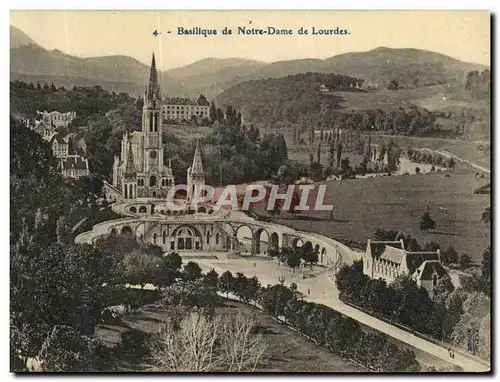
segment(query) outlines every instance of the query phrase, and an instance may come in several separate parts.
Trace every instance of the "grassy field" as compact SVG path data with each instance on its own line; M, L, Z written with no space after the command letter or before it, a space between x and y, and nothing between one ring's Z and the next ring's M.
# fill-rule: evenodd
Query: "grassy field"
M452 245L461 253L468 253L475 262L480 262L483 250L490 245L490 226L481 221L481 213L491 204L490 195L473 194L474 189L484 184L486 179L474 178L475 173L466 169L444 172L403 176L384 177L327 182L326 203L334 205L334 220L330 220L329 211L305 212L295 218L286 213L274 221L301 230L315 232L334 238L365 244L377 228L400 231L415 237L421 245L433 241L445 247ZM429 233L419 230L420 215L428 208L438 227ZM258 210L264 210L262 204ZM312 200L308 205L315 205Z
M241 311L254 315L255 325L263 336L267 349L257 370L261 372L362 372L366 370L321 347L317 346L313 343L285 326L278 323L262 312L237 302L226 302L221 311L231 314ZM135 329L150 333L156 332L160 323L165 316L166 312L150 305L142 308L136 313L128 315L119 326L113 325L102 325L97 328L95 336L111 346L119 344L121 333L129 328ZM131 371L141 369L139 365L127 364L126 368Z
M429 110L459 110L462 108L482 109L489 106L489 100L476 100L470 99L464 89L463 83L454 83L407 89L401 89L389 91L355 92L332 92L333 95L341 96L344 100L341 106L347 110L356 110L393 108L405 105L413 105L425 108Z

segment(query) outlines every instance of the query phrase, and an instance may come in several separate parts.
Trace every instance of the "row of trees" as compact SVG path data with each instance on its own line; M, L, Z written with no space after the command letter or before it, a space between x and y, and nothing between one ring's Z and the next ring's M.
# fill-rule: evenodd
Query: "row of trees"
M444 320L446 316L446 310L444 306L435 304L430 298L426 290L418 287L416 283L408 276L400 276L393 282L388 285L383 279L371 279L363 273L363 262L359 261L350 266L343 266L336 276L336 284L341 297L360 305L421 333L428 334L440 340L449 337L453 328L452 325L447 326ZM439 281L434 294L438 297L442 293L450 292L454 289L449 277L445 277Z
M456 165L455 160L451 157L447 157L441 154L422 149L421 150L417 149L413 149L409 148L406 152L408 159L413 162L418 163L429 164L438 166L442 166L452 168Z
M285 319L286 323L308 336L318 344L326 347L337 353L352 359L374 370L395 372L402 371L418 371L419 366L412 351L400 349L395 345L388 342L386 336L379 333L366 333L362 330L357 322L323 305L303 301L296 285L292 283L290 288L283 285L260 287L260 283L255 277L249 278L240 273L234 275L228 271L224 272L217 278L216 272L212 270L202 280L208 285L217 286L218 290L227 294L231 293L237 296L245 302L253 302L259 304L265 312L276 318Z
M395 321L416 331L430 335L439 340L447 341L473 352L486 359L490 358L490 299L484 293L465 283L461 283L460 289L454 287L448 275L442 278L434 290L432 301L424 288L417 288L416 283L408 276L399 276L396 280L389 284L380 279L370 279L362 273L362 263L358 262L341 268L336 277L336 283L342 297L354 303L384 316L389 320Z
M308 264L311 266L319 261L319 247L317 244L314 248L311 243L312 242L307 241L303 246L299 247L293 247L271 248L268 252L268 256L272 258L277 258L281 262L288 265L294 270L302 264Z
M89 87L79 87L75 86L72 90L68 90L63 87L57 88L53 85L44 84L40 85L27 84L20 81L10 82L10 88L11 114L17 115L18 114L32 118L36 117L36 111L51 111L56 110L62 112L75 111L78 116L88 116L92 114L103 114L110 110L125 104L129 104L133 102L133 98L125 93L108 92L99 86Z
M407 371L419 371L419 366L412 351L404 350L389 342L385 336L379 333L364 332L357 322L345 316L326 306L301 300L300 295L293 286L289 288L283 285L276 285L263 288L259 302L264 310L274 317L283 317L288 324L308 336L320 345L360 363L373 370L381 372L386 371L394 372Z

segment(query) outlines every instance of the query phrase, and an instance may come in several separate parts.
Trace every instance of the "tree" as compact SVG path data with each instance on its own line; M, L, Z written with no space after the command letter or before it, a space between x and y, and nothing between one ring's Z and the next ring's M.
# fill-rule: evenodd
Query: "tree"
M89 337L83 336L73 328L66 326L55 326L50 334L43 343L38 357L41 362L42 371L49 372L83 372L102 371L103 358L102 345L97 341Z
M165 263L165 267L175 271L179 271L181 269L182 265L182 260L181 256L177 253L175 252L171 252L166 256L164 261Z
M287 265L291 267L293 270L300 265L301 261L301 255L300 251L296 250L294 250L289 253L286 259L286 261Z
M198 264L196 262L190 261L185 266L182 273L183 273L183 278L188 281L193 281L201 278L202 276L202 270Z
M447 249L447 250L442 253L442 262L447 265L450 264L457 264L458 262L458 253L452 245L450 245Z
M337 145L337 167L340 167L340 163L342 156L342 151L343 147L342 142L341 143L339 139Z
M463 269L467 268L471 265L472 261L472 258L467 254L461 254L459 258L459 264Z
M65 217L63 216L62 216L58 219L56 228L57 240L58 243L66 244L70 244L72 240L72 236Z
M399 83L396 79L392 79L389 83L387 87L388 90L395 90L399 89Z
M228 298L228 294L233 291L234 285L234 279L232 273L229 271L224 271L219 278L218 285L218 289L222 291L222 292L226 292Z
M491 208L490 206L486 208L482 214L482 218L481 219L484 223L489 224L491 223Z
M261 336L252 334L252 329L254 325L254 321L252 317L238 313L235 317L218 315L210 318L198 312L192 312L181 321L178 329L169 322L160 333L158 339L152 343L151 350L153 361L152 371L167 372L208 372L212 371L235 372L254 371L266 348L265 344Z
M420 229L423 231L427 231L427 232L431 229L435 229L436 227L436 222L433 220L429 211L427 211L422 214L420 221Z
M483 278L490 280L491 276L491 248L487 247L483 252L482 258L481 271Z
M212 269L208 272L207 272L203 279L205 284L206 284L213 287L217 287L218 283L218 273L214 270L216 269Z
M194 281L178 281L163 290L163 297L161 300L161 304L165 307L179 306L191 308L194 307L205 310L208 312L213 313L216 307L221 306L221 298L217 293L217 289L206 285L202 280L198 279Z

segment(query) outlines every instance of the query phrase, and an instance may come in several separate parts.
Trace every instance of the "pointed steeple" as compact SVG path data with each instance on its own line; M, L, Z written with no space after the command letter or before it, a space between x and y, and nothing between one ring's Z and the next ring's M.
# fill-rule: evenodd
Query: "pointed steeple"
M154 98L160 98L160 92L157 73L155 57L154 53L153 51L152 58L148 87L147 88L147 96L150 100Z
M135 179L136 175L136 170L134 164L132 149L131 138L129 133L127 133L128 148L127 153L125 172L124 173L125 179Z
M199 141L197 140L193 161L191 168L191 175L194 176L204 176L204 173L202 164L201 155L199 148Z

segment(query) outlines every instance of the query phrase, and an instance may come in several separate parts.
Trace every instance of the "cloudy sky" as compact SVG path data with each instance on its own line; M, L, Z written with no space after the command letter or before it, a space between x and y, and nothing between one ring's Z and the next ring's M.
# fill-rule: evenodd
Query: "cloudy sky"
M156 50L159 67L164 70L185 65L203 58L212 57L222 58L241 57L269 62L303 58L325 58L348 52L370 50L380 46L395 48L414 48L435 51L466 61L490 65L490 17L488 11L11 11L11 24L29 35L35 42L48 49L57 49L70 54L82 57L113 55L129 55L149 65L152 50ZM301 27L321 29L347 29L351 34L344 36L276 36L220 35L213 37L177 35L177 27L192 28L196 27L221 30L225 26L236 30L238 26L261 28L271 26L281 29L297 29ZM156 38L151 35L157 29L161 34Z

